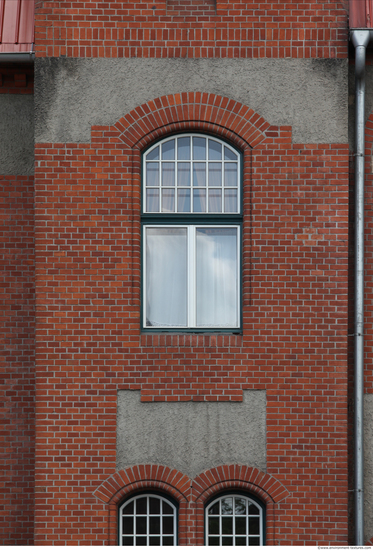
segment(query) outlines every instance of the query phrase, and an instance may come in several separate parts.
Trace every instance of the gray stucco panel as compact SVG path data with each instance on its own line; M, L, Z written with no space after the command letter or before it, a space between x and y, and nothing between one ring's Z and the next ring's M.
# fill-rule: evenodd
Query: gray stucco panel
M368 394L364 396L364 537L365 541L370 540L373 536L373 394Z
M5 175L32 175L34 171L34 95L0 94L0 174Z
M293 129L293 141L297 143L347 143L347 87L348 71L347 60L329 59L129 59L74 59L38 58L35 63L36 142L89 142L91 125L110 125L137 106L160 96L187 91L196 91L212 93L231 98L249 106L274 125L291 125Z
M258 467L261 471L266 471L266 391L244 391L243 402L162 402L140 403L140 391L119 390L118 395L117 424L117 468L121 469L137 464L152 463L166 465L179 470L192 478L206 469L223 464L240 463Z

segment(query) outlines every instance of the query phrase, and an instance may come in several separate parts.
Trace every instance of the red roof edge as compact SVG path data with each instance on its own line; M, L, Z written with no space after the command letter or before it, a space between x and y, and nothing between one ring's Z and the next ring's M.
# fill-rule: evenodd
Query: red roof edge
M0 53L34 52L34 22L35 0L0 0Z
M363 28L373 28L373 0L349 0L349 25L350 29Z

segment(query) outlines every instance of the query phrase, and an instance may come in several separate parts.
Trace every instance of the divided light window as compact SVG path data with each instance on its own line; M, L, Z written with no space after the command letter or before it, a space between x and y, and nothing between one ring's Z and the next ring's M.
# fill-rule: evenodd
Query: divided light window
M145 152L143 159L143 329L211 329L236 330L240 328L240 266L241 244L241 155L226 142L199 134L189 134L170 137L155 144Z

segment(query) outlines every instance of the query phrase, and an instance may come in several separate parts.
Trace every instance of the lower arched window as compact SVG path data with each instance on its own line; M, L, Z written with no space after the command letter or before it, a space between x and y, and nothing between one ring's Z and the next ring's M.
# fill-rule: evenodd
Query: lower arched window
M128 546L173 546L177 545L177 508L170 500L162 496L155 494L140 494L125 501L119 508L119 545Z
M223 546L260 546L264 545L264 508L257 500L251 497L236 493L223 495L207 504L206 510L206 545Z

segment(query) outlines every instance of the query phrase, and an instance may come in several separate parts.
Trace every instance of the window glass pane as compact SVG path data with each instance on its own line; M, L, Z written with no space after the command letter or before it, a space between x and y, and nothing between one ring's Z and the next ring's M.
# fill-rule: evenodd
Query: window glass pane
M246 517L236 517L235 520L235 530L236 534L240 534L245 535L246 533Z
M194 163L193 166L193 185L196 186L200 187L202 186L206 186L206 163Z
M235 499L235 514L238 515L246 514L246 499L237 497Z
M222 537L222 545L225 546L232 546L233 544L233 537L231 536L224 536L226 537Z
M148 162L146 165L146 185L149 186L158 186L159 184L159 163L155 162Z
M219 515L220 505L220 500L216 502L211 506L210 505L209 511L209 515Z
M183 138L178 138L177 142L178 146L178 160L189 160L190 158L190 138L188 137L181 137Z
M159 189L147 189L146 192L146 211L149 212L159 212Z
M160 537L150 536L149 539L149 546L160 546Z
M166 536L162 538L163 546L173 546L175 545L174 538L169 536Z
M187 228L174 227L160 228L146 228L146 326L186 326L187 321Z
M139 536L141 537L136 537L136 546L143 546L147 545L147 537L145 536Z
M222 184L222 164L220 163L214 162L210 162L209 165L209 186L221 186Z
M208 196L209 194L209 212L212 213L217 213L222 211L222 191L219 189L209 189Z
M133 514L134 509L134 505L133 501L128 504L128 505L123 508L123 515Z
M260 525L259 521L259 517L250 517L249 520L249 534L252 535L259 534Z
M225 160L233 160L233 161L237 160L237 155L231 150L227 147L224 147L224 156Z
M134 533L133 528L133 517L125 517L127 518L123 518L123 533L126 534L132 534Z
M152 534L159 534L160 532L160 517L158 516L150 516L149 519L149 533Z
M179 187L186 186L190 186L190 163L180 162L178 164L178 185Z
M225 181L224 179L225 186L236 187L237 187L238 182L237 177L237 163L225 163Z
M126 546L132 546L134 545L134 541L133 537L124 536L122 540L123 540L123 545Z
M245 546L247 545L246 541L246 537L236 537L235 540L235 545L238 546Z
M251 515L259 515L260 513L259 507L258 507L250 502L248 513Z
M237 327L238 319L237 305L238 301L237 264L237 228L212 228L197 228L196 233L196 256L197 260L196 279L196 290L197 326L216 327ZM222 502L222 514L233 514L233 498L224 498Z
M175 185L175 163L171 162L167 162L169 163L162 163L162 186L167 186L171 187Z
M222 514L233 514L233 499L234 498L231 497L227 498L223 498L221 502L222 508ZM217 230L212 229L214 230L213 231L212 235L216 236L215 235ZM223 229L221 229L217 231L226 231ZM209 229L204 231L209 231L209 234L211 234ZM227 230L230 231L232 230ZM220 234L219 232L218 235Z
M162 519L162 530L163 534L172 534L173 532L173 523L174 519L173 516L164 516Z
M223 516L222 519L222 534L232 534L233 532L233 517L229 516Z
M201 137L193 137L193 159L196 160L205 160L206 158L206 139Z
M224 209L226 213L237 213L238 211L237 198L237 189L225 189L224 194Z
M136 519L136 534L146 534L146 529L147 517L145 516L138 516L137 514Z
M209 537L208 540L208 544L211 546L220 546L220 538L218 537Z
M163 189L162 192L162 212L166 212L173 213L175 210L175 190L173 189Z
M221 160L222 158L222 147L221 143L211 139L208 140L209 152L209 160Z
M149 513L152 514L160 514L160 502L159 498L154 498L150 497L149 500Z
M260 538L258 537L249 537L249 545L252 546L252 545L256 546L260 546Z
M209 531L210 534L219 534L219 521L220 521L219 517L209 517L208 523Z
M146 160L159 160L159 146L157 146L150 152L146 155Z
M174 160L175 156L175 140L173 139L162 144L162 160Z
M191 205L190 196L191 191L188 189L178 189L178 202L177 211L180 212L190 212Z
M162 502L162 510L164 515L168 514L168 515L172 514L172 515L174 514L174 510L173 509L167 502L163 501ZM184 231L186 231L185 229Z
M146 497L144 497L136 499L135 504L136 502L136 514L147 514L147 501Z
M193 194L193 212L206 212L206 190L204 189L194 189Z

